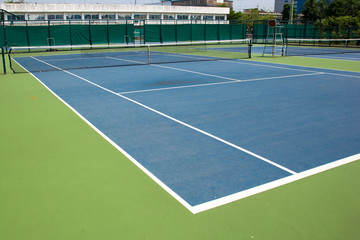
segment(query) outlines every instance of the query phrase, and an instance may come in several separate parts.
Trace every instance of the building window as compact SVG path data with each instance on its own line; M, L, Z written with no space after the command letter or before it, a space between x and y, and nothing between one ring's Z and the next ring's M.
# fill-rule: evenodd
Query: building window
M146 19L146 14L135 14L134 17L134 19Z
M180 20L188 20L189 18L189 16L187 15L177 15L177 19Z
M130 20L131 19L131 15L129 14L119 14L118 17L118 19L125 20Z
M163 18L164 19L174 19L174 15L166 15L168 14L165 15L164 13Z
M149 15L149 19L156 20L157 20L161 19L161 15Z
M209 15L204 15L203 18L203 20L213 20L213 16Z
M50 14L47 16L48 20L63 20L64 18L65 17L61 14Z
M191 15L191 19L194 20L201 20L201 15Z
M114 14L103 14L102 17L102 19L106 19L111 20L112 19L116 19L116 15Z
M71 20L81 20L82 19L80 14L68 14L66 17L66 19Z
M24 21L25 19L25 15L7 15L8 22L9 21Z
M28 16L28 20L45 20L45 15L43 14L29 14Z
M85 20L98 20L99 19L99 15L97 14L85 14L84 17Z
M215 16L215 20L225 20L225 16Z

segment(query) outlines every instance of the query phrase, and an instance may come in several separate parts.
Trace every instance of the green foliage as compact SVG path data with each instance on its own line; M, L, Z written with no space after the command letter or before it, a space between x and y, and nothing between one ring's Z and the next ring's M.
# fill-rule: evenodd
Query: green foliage
M360 15L360 0L334 0L329 4L324 0L307 0L304 4L302 12L303 16L303 21L319 21L317 20L330 17L334 17L349 16L356 17Z
M281 12L282 14L282 21L288 21L290 20L290 16L291 6L290 4L284 4L283 11ZM296 9L293 9L293 18L297 18L298 15L296 13Z
M230 14L228 14L227 19L230 20L241 20L243 13L242 14L239 10L239 12L235 12L232 7L231 9L230 7Z
M360 12L360 0L335 0L331 2L327 8L326 15L329 16L337 17L344 16L352 16L354 17L359 16Z
M244 13L243 14L242 20L264 20L275 19L275 17L268 12L260 14L262 12L259 9L255 8L254 9L250 9L250 10Z
M342 16L340 17L330 17L317 21L316 25L320 27L331 28L339 27L342 28L355 28L360 27L360 17Z
M3 2L7 4L16 3L25 3L25 1L23 0L16 1L10 0L5 1Z
M260 9L255 8L243 13L239 11L237 12L232 9L234 8L230 8L230 14L228 14L227 19L230 20L248 21L265 20L274 19L275 17L271 14L268 12L263 13L265 12L258 10Z
M360 17L345 16L335 17L331 17L333 16L320 20L316 21L316 25L320 30L324 36L329 35L331 35L333 39L334 38L356 38L360 37Z
M303 15L303 21L315 21L319 19L320 18L320 14L317 7L317 1L315 0L308 0L304 3L303 8L303 10L301 11Z
M324 18L326 17L326 13L328 4L325 0L318 0L316 6L318 13L318 14L320 18Z

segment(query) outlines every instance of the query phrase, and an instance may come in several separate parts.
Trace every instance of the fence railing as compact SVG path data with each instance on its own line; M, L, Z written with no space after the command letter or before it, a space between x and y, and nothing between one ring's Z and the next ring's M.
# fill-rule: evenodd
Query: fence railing
M5 50L9 47L16 46L77 45L112 44L132 44L152 42L161 42L202 41L242 39L249 37L254 39L254 43L261 42L267 37L269 25L268 20L246 21L204 20L178 20L170 19L166 20L154 19L132 19L128 20L122 19L105 20L43 20L37 21L33 20L7 21L2 21L0 31L0 44ZM287 22L281 22L283 38L297 38L316 39L325 38L330 39L339 38L343 39L352 38L360 38L360 28L320 28L316 26L314 22L294 22L292 25Z

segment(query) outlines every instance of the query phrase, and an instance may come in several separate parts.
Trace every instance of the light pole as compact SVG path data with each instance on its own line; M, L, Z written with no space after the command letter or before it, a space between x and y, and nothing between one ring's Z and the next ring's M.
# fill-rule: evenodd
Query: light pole
M294 6L294 0L291 0L290 13L290 24L294 23L293 22L293 18Z

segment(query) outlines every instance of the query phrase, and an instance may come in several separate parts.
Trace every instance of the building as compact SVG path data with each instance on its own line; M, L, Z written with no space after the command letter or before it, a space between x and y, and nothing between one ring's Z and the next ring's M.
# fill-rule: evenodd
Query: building
M201 6L214 7L223 5L228 7L232 7L233 5L233 1L231 0L172 0L171 3L171 5L176 6Z
M202 21L212 21L217 22L226 20L229 13L229 8L219 7L205 7L183 6L142 5L99 4L40 4L32 3L8 4L0 3L0 8L6 11L4 17L5 21L10 21L14 22L24 20L31 20L44 21L51 20L55 21L82 20L145 20L166 20L189 21L193 20Z
M291 0L275 0L275 5L274 9L276 11L274 12L281 13L285 4L291 4ZM296 13L299 14L301 13L304 3L305 5L306 0L294 0L294 9L296 9ZM333 0L325 0L328 4Z
M275 4L274 11L278 13L281 13L283 10L283 6L286 4L291 4L291 0L275 0ZM298 2L303 0L294 0L294 9L296 9L296 12L299 13L301 12L302 4L300 9L298 3Z

